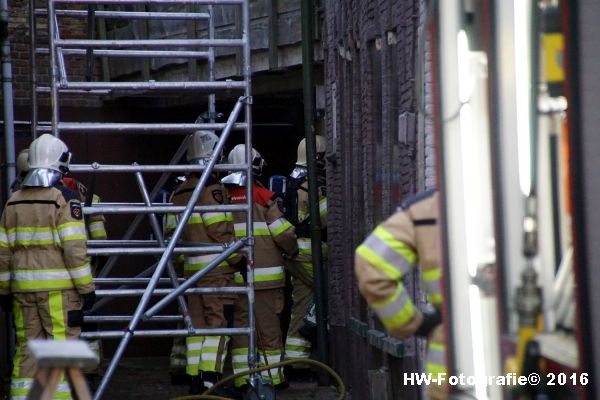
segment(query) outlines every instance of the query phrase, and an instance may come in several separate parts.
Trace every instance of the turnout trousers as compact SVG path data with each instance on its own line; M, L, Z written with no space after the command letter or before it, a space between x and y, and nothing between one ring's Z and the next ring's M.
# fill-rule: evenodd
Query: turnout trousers
M197 377L201 371L222 373L224 361L226 356L229 337L225 336L191 336L186 338L187 357L186 374ZM233 306L236 295L219 294L215 295L188 295L188 305L194 328L222 328L231 327L233 322ZM218 269L210 272L196 283L196 287L200 288L207 287L231 287L235 286L232 273L220 273Z
M256 332L259 366L269 365L282 361L283 344L280 323L280 315L284 306L284 299L283 288L266 289L256 290L255 297ZM232 361L234 373L248 370L248 335L237 335L232 338ZM235 307L234 327L239 328L248 327L248 304L246 295L239 295L236 300ZM261 376L266 379L271 379L274 386L284 381L282 367L261 371ZM246 382L247 376L235 379L234 383L236 387L240 387Z
M80 327L68 327L68 311L80 310L82 305L80 296L76 290L55 290L57 291L22 293L13 293L13 308L17 340L10 394L12 400L25 400L31 388L36 370L34 361L26 350L27 340L36 339L61 340L77 339L80 333ZM71 399L71 391L63 376L53 399Z
M293 302L291 312L291 317L285 344L285 359L306 359L310 358L311 342L299 333L304 324L304 317L314 295L314 280L311 260L304 260L304 262L297 260L286 260L285 264L286 270L291 274L292 290L292 298ZM302 368L302 365L294 364L291 366L297 368ZM303 364L307 367L309 365Z

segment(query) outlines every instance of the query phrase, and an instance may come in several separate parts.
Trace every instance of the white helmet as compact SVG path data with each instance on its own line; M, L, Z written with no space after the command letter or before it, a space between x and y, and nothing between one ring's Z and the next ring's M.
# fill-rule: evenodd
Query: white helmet
M212 131L199 130L194 133L189 143L187 151L187 161L191 163L204 164L210 159L215 147L218 145L219 137Z
M306 141L306 139L302 139L298 146L297 153L297 160L296 164L300 166L306 166L307 164ZM316 151L317 155L321 154L321 158L326 151L326 140L323 136L315 135L316 145Z
M29 154L29 150L30 149L26 148L19 153L17 157L16 164L16 174L19 176L23 175L27 173L29 169L29 160L28 162Z
M71 154L63 141L50 134L43 134L32 142L29 148L29 165L30 169L43 168L60 172L64 174L68 171L69 162L71 158Z
M239 144L230 151L228 158L228 163L233 164L241 164L245 163L246 157L246 151L245 144ZM255 176L261 176L263 168L266 164L264 160L260 154L256 149L252 148L252 168Z
M49 187L59 180L68 170L71 154L64 142L52 135L48 134L43 134L32 142L29 148L29 170L23 181L23 186L42 187Z

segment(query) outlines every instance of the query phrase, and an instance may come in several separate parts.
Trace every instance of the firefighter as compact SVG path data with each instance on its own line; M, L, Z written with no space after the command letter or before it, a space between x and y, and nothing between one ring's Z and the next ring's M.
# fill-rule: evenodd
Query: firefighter
M30 149L26 148L19 153L17 157L16 164L16 178L12 183L10 187L10 194L12 194L21 188L22 182L26 175L29 170L29 164L28 160L29 154L29 150Z
M254 256L255 307L258 356L261 361L270 364L282 361L283 350L282 335L279 318L284 306L284 297L285 275L282 252L290 256L295 256L298 251L294 226L284 218L277 204L277 195L255 183L253 187L253 232L255 240ZM246 204L246 172L236 172L224 177L221 181L226 185L232 204ZM232 338L232 359L233 369L236 373L248 369L248 336L237 335ZM246 295L239 295L236 301L234 327L248 327L247 311L248 307ZM245 144L240 144L233 148L228 156L228 163L233 164L243 164L245 160ZM261 372L262 377L271 379L275 387L284 387L284 378L281 369L270 369ZM246 214L242 212L235 212L234 217L236 237L241 238L246 236ZM254 175L253 179L261 175L264 162L258 151L252 149L253 158L252 163ZM241 272L237 272L235 278L236 284L243 285L245 280ZM246 379L242 377L233 382L238 388L244 385Z
M63 185L61 179L68 170L71 153L61 140L49 134L44 134L32 142L29 149L29 159L30 169L23 181L22 188L14 193L9 199L0 220L0 294L12 297L12 307L16 328L17 343L11 387L11 399L25 399L32 385L35 369L33 360L25 349L28 339L51 339L58 340L75 339L79 336L83 318L83 311L91 309L95 300L94 286L90 267L86 254L86 233L81 205L78 195ZM62 379L55 396L62 399L71 398L68 384Z
M291 318L285 345L285 359L306 359L310 358L311 340L314 336L315 326L310 326L303 321L308 308L313 300L314 294L314 270L312 262L312 250L310 234L310 217L308 197L306 140L302 139L298 147L296 166L290 176L292 190L296 191L294 196L298 201L287 202L290 207L296 207L296 212L291 214L296 216L295 224L299 250L298 256L293 259L286 258L285 263L286 269L291 275L293 305L291 312ZM316 150L320 219L321 217L322 237L326 241L327 211L327 202L325 186L325 168L324 157L326 149L326 139L321 136L316 136ZM302 379L311 378L311 373L307 364L294 364L286 368L286 377L290 379ZM321 248L325 257L327 251L327 246L323 241Z
M356 250L355 259L355 270L360 291L392 336L399 338L404 338L414 334L428 339L426 362L426 371L435 375L446 372L445 351L445 342L441 314L442 297L440 260L438 241L439 230L437 225L438 205L438 193L432 190L410 198L404 202L398 211L378 226ZM418 264L422 267L422 277L429 301L433 307L423 311L415 307L402 283L402 277ZM432 399L447 399L447 385L430 385L427 391Z
M186 338L187 358L186 371L191 377L190 394L200 393L221 379L229 337L225 336L193 336ZM193 212L188 220L181 237L183 241L201 243L230 243L234 241L233 216L227 212ZM236 295L218 294L216 295L191 295L187 298L193 325L198 328L220 328L233 327L233 306ZM197 287L234 287L234 272L240 268L241 256L236 255L224 261L197 282ZM211 131L196 131L193 136L189 146L187 156L188 162L194 164L207 165L219 138ZM225 189L213 174L207 182L196 205L224 205L228 196ZM220 254L191 254L184 257L184 274L187 278L203 269ZM173 205L186 205L199 180L199 173L191 173L183 184L177 188L172 197Z
M105 217L101 214L92 214L85 217L84 220L88 236L88 238L95 240L107 240L107 232L105 226ZM90 199L92 203L100 203L100 197L93 192L89 192L87 187L78 180L71 176L67 176L62 179L64 185L77 194L81 203L86 204ZM90 339L86 341L91 350L95 352L100 360L103 360L102 343L101 339ZM97 380L102 373L100 363L92 370L88 370L84 371L89 382L93 387ZM100 262L98 257L92 257L91 262L92 273L93 277L97 276ZM93 332L97 331L98 324L84 324L82 327L82 332Z

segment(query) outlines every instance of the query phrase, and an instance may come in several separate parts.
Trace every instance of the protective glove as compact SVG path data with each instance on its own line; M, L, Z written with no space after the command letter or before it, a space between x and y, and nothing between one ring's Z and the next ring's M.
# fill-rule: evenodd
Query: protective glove
M83 303L82 307L82 311L86 311L90 310L93 306L95 302L96 297L95 292L89 292L91 293L83 294L82 297Z
M1 295L0 298L0 308L1 308L3 312L7 313L12 311L12 295L8 294L9 295Z
M423 319L421 324L415 333L415 335L423 337L428 337L438 324L442 323L442 316L441 312L437 309L433 308L428 308L422 311Z
M239 271L244 279L245 282L247 282L247 259L245 256L241 256L241 260L236 263L232 265L231 266Z

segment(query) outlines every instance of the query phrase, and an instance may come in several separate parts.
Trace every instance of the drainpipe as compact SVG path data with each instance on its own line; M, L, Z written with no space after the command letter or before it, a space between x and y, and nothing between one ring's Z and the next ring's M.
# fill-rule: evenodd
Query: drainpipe
M13 98L12 85L12 74L10 48L8 25L9 18L7 0L0 0L0 29L1 51L2 75L4 128L7 170L6 181L7 194L9 192L10 186L15 177L15 159L14 136ZM6 313L4 316L4 326L0 328L0 334L5 334L5 348L6 354L2 355L3 364L7 366L11 364L9 362L15 346L10 314ZM1 370L7 374L5 375L10 376L9 371Z
M15 159L14 125L13 104L12 75L10 44L8 30L9 13L7 0L0 0L0 20L1 38L2 42L1 47L2 73L3 107L4 126L6 165L7 165L6 183L7 193L16 176Z
M321 241L321 227L317 178L316 156L315 121L316 110L315 105L315 90L313 74L313 57L314 53L313 40L314 28L313 24L314 8L311 0L301 0L301 13L303 77L304 126L306 142L310 221L310 227L312 251L312 261L314 268L315 290L315 302L317 317L317 356L319 361L327 363L327 309L325 276L323 264Z

